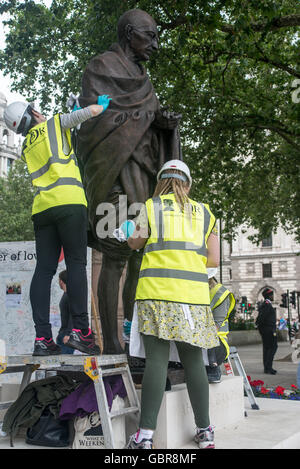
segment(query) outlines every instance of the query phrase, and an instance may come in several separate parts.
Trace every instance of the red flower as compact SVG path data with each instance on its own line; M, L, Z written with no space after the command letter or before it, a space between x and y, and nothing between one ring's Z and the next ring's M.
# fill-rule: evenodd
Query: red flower
M283 395L284 393L285 388L281 387L282 386L277 386L275 390L276 394L279 395Z
M298 388L296 385L292 384L291 387L295 389L299 389Z
M263 385L265 383L261 380L254 380L250 382L250 385L254 387L258 387Z
M247 375L247 378L250 383L251 381L251 376Z
M264 394L268 394L269 392L269 390L268 390L264 387L261 388L261 393Z

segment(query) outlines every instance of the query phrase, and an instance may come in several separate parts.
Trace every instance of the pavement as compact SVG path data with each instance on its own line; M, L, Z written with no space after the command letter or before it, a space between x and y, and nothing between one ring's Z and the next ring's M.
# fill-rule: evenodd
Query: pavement
M300 449L300 401L295 401L260 398L255 398L260 410L252 409L248 398L245 396L245 407L246 415L245 419L237 424L225 429L216 430L215 434L216 446L219 449ZM236 347L245 371L246 375L251 377L251 380L262 380L265 388L275 388L280 385L287 390L292 390L291 384L297 384L297 371L298 365L291 361L291 354L294 350L288 342L278 342L278 348L273 363L273 368L277 370L277 375L268 375L263 372L262 353L262 344L245 345Z
M248 397L245 397L245 407L246 415L244 419L232 426L215 430L216 449L246 449L250 450L259 449L300 449L300 401L294 401L260 398L256 398L259 410L252 409ZM262 356L262 344L245 345L236 347L246 373L253 380L263 380L265 387L274 387L281 386L290 390L292 384L296 384L297 364L293 363L289 357L293 350L288 342L279 342L273 366L277 371L277 375L267 375L263 373ZM43 447L25 445L24 438L17 437L15 441L15 449L42 449ZM9 439L0 437L0 449L10 449ZM196 445L192 442L179 449L197 450Z
M277 375L268 375L263 373L262 352L262 344L245 345L236 347L244 368L247 375L251 377L251 380L262 380L265 387L274 387L281 386L287 389L291 389L292 384L297 385L297 369L298 365L292 362L289 356L294 351L289 342L278 342L278 348L273 363L273 368L277 370ZM299 403L299 409L300 407L300 401Z
M253 410L250 405L248 398L245 398L245 405L246 417L241 421L235 424L222 429L215 429L215 441L216 449L223 450L231 450L235 449L244 450L264 450L287 449L300 449L300 402L273 399L259 398L255 398L260 410ZM180 449L197 449L196 444L192 442Z

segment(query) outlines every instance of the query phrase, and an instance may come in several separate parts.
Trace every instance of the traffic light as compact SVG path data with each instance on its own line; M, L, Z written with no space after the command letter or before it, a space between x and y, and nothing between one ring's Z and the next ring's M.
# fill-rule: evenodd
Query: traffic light
M244 309L245 308L247 304L247 298L246 296L242 296L241 305Z
M288 295L289 294L285 293L281 295L282 300L280 301L282 301L280 305L280 307L286 307L284 308L288 307Z
M292 304L295 309L296 307L296 291L292 291L290 295L290 303Z

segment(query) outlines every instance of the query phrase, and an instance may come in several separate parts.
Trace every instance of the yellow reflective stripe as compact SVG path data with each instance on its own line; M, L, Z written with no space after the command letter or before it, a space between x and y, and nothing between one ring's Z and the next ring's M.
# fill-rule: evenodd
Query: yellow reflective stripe
M164 235L163 214L162 206L162 202L160 197L156 197L152 199L153 201L153 208L154 212L155 222L157 233L157 242L160 243L163 239Z
M195 281L203 282L207 282L208 278L207 274L197 272L181 270L173 269L150 268L146 269L140 271L139 278L151 277L170 278Z
M220 303L221 305L221 301L218 301L222 298L222 302L227 297L230 292L223 286L219 286L221 287L217 289L216 293L214 293L215 287L212 292L213 294L214 292L211 302L211 308L214 309L217 305L217 301L219 306ZM223 299L222 297L227 291L228 293ZM216 288L218 286L217 284Z
M61 178L59 179L55 182L47 186L43 187L37 187L37 190L34 196L34 197L38 195L40 192L44 191L48 191L58 186L65 185L74 185L82 188L83 186L81 182L74 178L69 178L65 177L67 178Z
M163 241L160 243L152 243L146 246L144 253L152 252L162 250L181 250L194 251L201 255L206 256L206 248L202 246L198 246L193 243L189 242L179 241Z
M47 121L47 126L50 148L52 156L59 158L59 151L57 137L57 133L55 123L55 118L53 117Z
M229 332L225 333L218 331L218 333L217 333L219 338L223 344L226 350L226 355L225 359L229 356L230 350L228 343L227 337L228 333Z
M69 163L74 160L75 165L78 166L78 163L76 158L74 154L71 154L67 159L56 157L58 156L52 156L48 159L47 163L38 170L34 171L30 175L32 182L33 180L38 178L45 174L50 168L51 165L55 163L64 164L64 165Z
M209 222L207 226L206 225L205 238L205 242L207 243L208 238L211 233L215 223L215 217L206 206L206 204L200 204L203 205L204 213L207 213L208 215L208 220Z

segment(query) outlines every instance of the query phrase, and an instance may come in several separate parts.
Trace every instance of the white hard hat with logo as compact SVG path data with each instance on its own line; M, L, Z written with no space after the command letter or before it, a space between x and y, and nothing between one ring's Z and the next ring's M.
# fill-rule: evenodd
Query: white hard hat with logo
M24 136L26 135L29 129L31 123L32 117L30 111L31 107L30 104L24 102L16 101L7 106L4 111L4 119L6 124L8 128L18 134L20 133Z
M165 163L162 167L158 173L157 178L157 180L163 179L165 178L172 177L180 179L184 181L184 182L189 181L189 186L190 188L192 184L192 180L188 166L182 161L177 159L176 159L174 160L170 160ZM186 177L187 178L181 178L180 175L172 173L168 173L168 170L172 170L175 169L182 172ZM166 171L166 172L167 173L163 174L162 173Z

